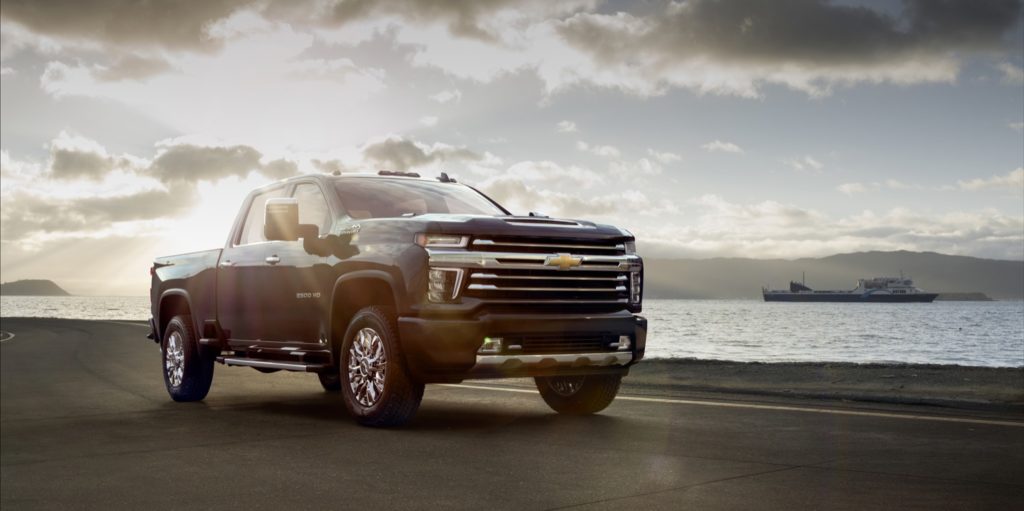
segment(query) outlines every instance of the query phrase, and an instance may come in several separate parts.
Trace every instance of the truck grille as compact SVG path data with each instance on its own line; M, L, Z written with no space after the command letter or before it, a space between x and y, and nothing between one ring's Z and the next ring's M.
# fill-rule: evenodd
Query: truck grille
M498 238L484 238L472 240L471 248L478 251L489 252L522 253L563 253L601 255L625 255L625 247L624 243L611 243L599 240L576 240L572 239L554 240L547 238L541 241L525 238Z
M462 269L457 296L479 300L494 310L536 308L575 312L617 310L630 305L631 274L640 271L640 257L626 253L625 242L612 240L590 239L485 236L471 240L466 249L429 249L431 267Z
M511 303L554 302L596 302L627 303L629 298L629 272L619 271L573 271L514 269L471 270L464 296L474 297L491 302Z

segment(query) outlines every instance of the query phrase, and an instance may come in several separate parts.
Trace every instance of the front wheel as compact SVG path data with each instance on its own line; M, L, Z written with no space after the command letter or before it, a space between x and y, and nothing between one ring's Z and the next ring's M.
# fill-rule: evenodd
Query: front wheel
M179 315L172 318L165 331L161 345L164 378L166 389L173 400L183 402L202 400L207 395L212 382L214 357L209 355L198 343L198 339L193 328L190 315Z
M546 403L555 411L562 414L583 415L596 413L606 408L615 399L621 383L621 375L579 375L570 376L535 377L535 382L540 394Z
M339 369L341 381L341 389L346 407L360 425L378 427L398 426L412 419L419 407L424 391L424 385L411 379L405 367L399 345L395 322L392 312L373 306L362 309L355 314L350 322L341 348Z

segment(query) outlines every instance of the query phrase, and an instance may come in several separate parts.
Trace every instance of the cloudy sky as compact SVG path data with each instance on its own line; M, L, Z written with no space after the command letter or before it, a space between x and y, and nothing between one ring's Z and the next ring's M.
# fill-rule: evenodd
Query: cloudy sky
M72 292L84 294L145 294L153 255L221 246L243 196L253 187L297 173L397 169L436 175L443 170L481 188L513 210L612 222L636 232L645 257L804 257L865 250L921 250L1006 259L1024 259L1024 34L1020 1L710 1L650 2L511 0L232 0L188 1L92 0L41 2L4 0L2 7L2 106L0 110L2 279L52 278Z

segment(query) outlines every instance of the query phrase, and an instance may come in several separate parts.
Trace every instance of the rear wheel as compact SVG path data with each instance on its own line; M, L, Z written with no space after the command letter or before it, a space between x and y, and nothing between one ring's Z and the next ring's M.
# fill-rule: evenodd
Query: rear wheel
M621 375L579 375L570 376L535 377L535 382L540 394L546 403L556 412L564 414L583 415L596 413L606 408L615 399L621 383Z
M171 319L164 333L161 345L165 385L169 394L173 400L182 402L202 400L207 394L212 383L214 358L198 345L198 338L195 334L190 315L178 315Z
M393 313L379 307L371 306L362 309L355 314L349 324L340 353L339 376L345 405L357 422L365 426L384 427L401 425L412 419L419 407L424 391L424 385L411 379L406 369L400 351Z

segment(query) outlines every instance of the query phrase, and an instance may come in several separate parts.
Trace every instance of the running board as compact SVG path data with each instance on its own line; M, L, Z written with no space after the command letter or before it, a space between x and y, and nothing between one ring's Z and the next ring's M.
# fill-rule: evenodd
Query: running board
M242 366L271 369L278 369L291 371L310 372L319 372L329 367L325 364L308 364L297 362L288 362L245 358L229 357L218 357L217 361L229 366Z

